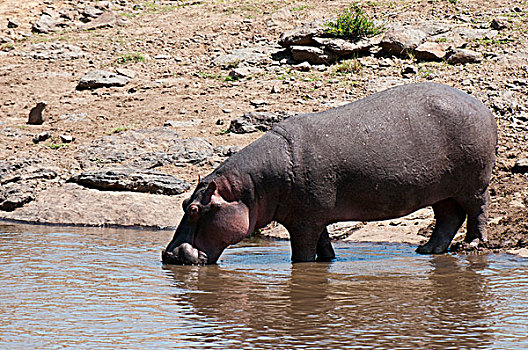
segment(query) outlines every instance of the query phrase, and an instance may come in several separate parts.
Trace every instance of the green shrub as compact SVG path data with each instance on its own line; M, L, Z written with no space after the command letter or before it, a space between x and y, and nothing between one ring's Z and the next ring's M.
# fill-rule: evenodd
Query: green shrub
M327 31L328 33L337 37L348 39L357 39L361 37L366 37L378 34L382 31L384 25L378 26L372 20L359 5L355 4L343 10L339 15L335 21L327 23Z

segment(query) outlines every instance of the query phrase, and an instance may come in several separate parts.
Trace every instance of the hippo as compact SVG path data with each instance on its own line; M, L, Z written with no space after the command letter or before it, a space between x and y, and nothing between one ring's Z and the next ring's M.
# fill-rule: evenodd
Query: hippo
M281 223L289 232L292 262L329 261L336 258L326 226L341 221L373 221L397 218L432 205L436 223L429 241L416 249L420 254L440 254L447 251L454 236L467 218L466 242L486 239L487 214L490 197L488 189L495 158L497 127L493 114L481 102L454 88L435 83L417 83L395 87L342 106L321 112L293 116L277 124L261 137L232 156L199 182L191 196L182 203L184 214L172 240L162 253L162 262L166 264L215 264L224 250L273 221Z

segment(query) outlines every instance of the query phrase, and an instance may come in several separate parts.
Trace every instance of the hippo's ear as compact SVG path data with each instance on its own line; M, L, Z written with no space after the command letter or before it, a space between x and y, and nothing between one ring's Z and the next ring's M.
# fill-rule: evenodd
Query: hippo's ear
M240 192L238 188L237 184L232 184L225 178L219 178L211 181L208 185L206 192L205 198L207 202L216 203L223 201L232 202L240 199Z

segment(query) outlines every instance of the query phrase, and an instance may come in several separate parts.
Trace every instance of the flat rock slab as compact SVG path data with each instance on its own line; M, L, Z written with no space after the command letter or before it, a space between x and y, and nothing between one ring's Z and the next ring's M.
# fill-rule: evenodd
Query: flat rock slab
M98 170L85 172L72 176L69 181L90 188L102 190L143 192L155 194L174 195L182 194L190 189L190 184L174 176L154 171L145 171L127 168L105 168Z
M29 52L21 53L25 56L30 57L34 59L51 60L55 60L59 59L66 60L76 59L80 58L85 57L86 53L80 47L73 45L57 41L50 43L40 43L34 44Z
M270 130L273 125L293 115L287 112L279 112L275 113L265 112L251 112L245 114L241 117L232 120L229 127L229 131L237 134L250 133L260 131L264 132Z
M76 88L78 90L95 89L105 87L121 87L126 85L131 79L121 74L100 70L93 70L88 72L80 79Z
M129 192L121 192L101 191L94 189L88 189L73 183L67 183L61 186L48 189L40 193L36 200L12 212L0 212L0 220L10 220L30 223L70 225L93 226L149 227L154 228L171 228L177 225L181 218L181 203L185 196L180 197Z

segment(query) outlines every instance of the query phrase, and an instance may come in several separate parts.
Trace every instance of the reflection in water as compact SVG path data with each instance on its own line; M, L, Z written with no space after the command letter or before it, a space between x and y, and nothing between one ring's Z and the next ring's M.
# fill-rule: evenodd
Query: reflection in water
M15 226L0 227L0 285L2 322L0 326L0 348L21 349L30 346L38 348L72 347L76 348L283 349L299 348L324 349L374 348L383 349L524 349L528 347L528 304L525 293L528 283L528 262L507 256L443 256L426 257L417 255L406 245L350 244L340 243L335 248L340 259L331 263L306 263L293 265L289 262L290 250L287 242L246 242L226 251L218 266L160 266L159 253L172 232L117 230L60 229Z

